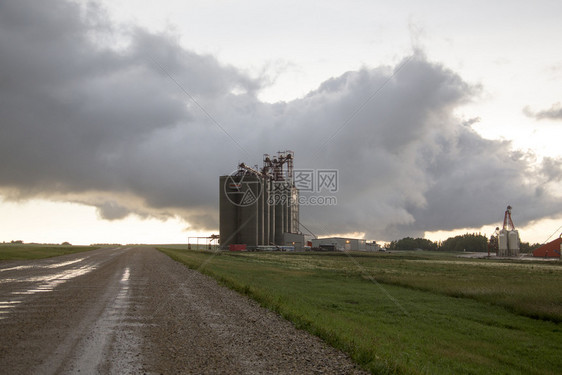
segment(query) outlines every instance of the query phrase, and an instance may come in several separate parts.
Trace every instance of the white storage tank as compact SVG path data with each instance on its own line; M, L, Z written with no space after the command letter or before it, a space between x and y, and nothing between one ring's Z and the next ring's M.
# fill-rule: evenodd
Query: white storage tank
M508 239L509 255L512 256L518 256L519 254L520 245L519 238L518 230L508 231Z
M503 229L499 232L498 237L498 251L497 256L506 256L508 252L508 235L507 230Z

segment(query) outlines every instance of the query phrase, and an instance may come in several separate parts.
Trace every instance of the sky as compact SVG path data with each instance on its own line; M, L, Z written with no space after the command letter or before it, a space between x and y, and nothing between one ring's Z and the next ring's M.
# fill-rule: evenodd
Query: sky
M557 1L394 1L255 2L245 1L126 1L0 0L0 241L95 243L185 243L189 237L218 233L219 176L234 172L238 163L261 164L263 155L291 149L295 154L295 170L337 171L337 190L319 189L302 196L336 197L337 204L301 206L301 222L317 236L352 235L384 243L407 236L443 240L453 235L476 231L489 236L501 224L507 204L513 206L512 217L523 242L543 242L562 228L561 158L562 120L562 51L559 47L561 3Z

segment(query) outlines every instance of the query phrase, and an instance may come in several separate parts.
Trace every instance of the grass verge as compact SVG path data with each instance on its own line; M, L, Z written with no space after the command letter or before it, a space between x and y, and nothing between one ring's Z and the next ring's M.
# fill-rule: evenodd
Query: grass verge
M264 306L277 312L300 328L317 335L335 347L347 352L354 360L375 374L491 374L556 374L562 366L562 359L559 355L562 345L562 332L558 318L560 306L551 307L553 320L532 319L525 309L531 288L511 287L510 283L522 276L526 284L541 288L545 282L560 280L560 268L554 265L507 263L500 265L439 255L407 253L400 254L272 253L212 253L160 248L164 253L192 268L212 276L228 286L255 299ZM548 308L554 300L539 293L533 300ZM511 294L502 301L494 301L494 297L506 292ZM557 291L555 302L561 296Z
M68 254L82 252L96 249L96 247L86 246L65 246L45 245L9 244L7 245L0 245L0 260L25 260L38 259L58 256Z

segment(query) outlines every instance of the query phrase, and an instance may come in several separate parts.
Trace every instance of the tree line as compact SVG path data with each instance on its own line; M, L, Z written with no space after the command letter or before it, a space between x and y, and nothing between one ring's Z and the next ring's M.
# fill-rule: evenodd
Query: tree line
M491 241L485 236L479 233L468 234L468 233L463 235L459 235L449 238L444 241L436 241L436 242L423 238L417 238L407 237L391 242L388 247L389 250L426 250L433 251L456 252L468 251L473 252L487 252ZM541 245L537 243L531 245L527 242L521 242L520 247L520 253L529 253Z

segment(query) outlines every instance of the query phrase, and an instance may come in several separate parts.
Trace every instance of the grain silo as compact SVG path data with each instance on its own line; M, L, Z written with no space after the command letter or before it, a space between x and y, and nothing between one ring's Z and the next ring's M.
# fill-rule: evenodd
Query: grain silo
M304 245L304 237L299 230L299 215L298 192L294 184L293 171L293 165L294 155L292 151L279 152L275 157L265 154L262 169L252 168L243 163L239 164L237 171L230 175L220 177L220 198L219 202L220 218L220 246L224 249L234 244L246 245L248 249L275 248L281 246L294 246L298 249Z
M519 234L515 227L511 218L511 206L507 206L504 216L503 228L499 231L498 236L498 245L497 256L508 257L519 256L520 245Z

